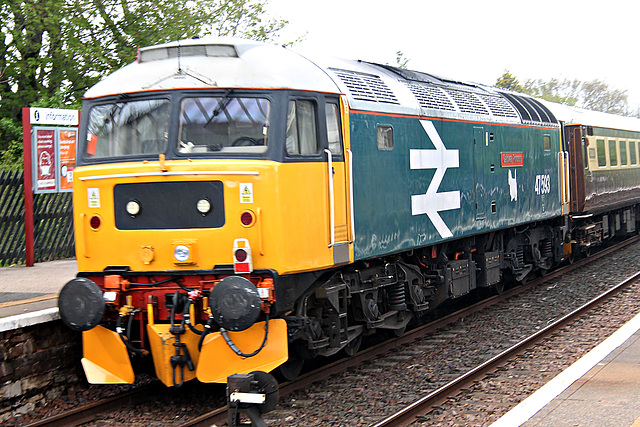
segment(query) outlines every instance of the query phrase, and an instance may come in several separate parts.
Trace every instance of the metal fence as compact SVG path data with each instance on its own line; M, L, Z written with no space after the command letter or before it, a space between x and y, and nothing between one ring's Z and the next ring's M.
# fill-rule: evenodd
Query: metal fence
M40 262L72 257L75 255L73 228L72 203L72 197L71 193L34 194L34 218L35 262ZM25 226L24 203L24 175L22 170L15 171L0 171L0 266L25 263Z

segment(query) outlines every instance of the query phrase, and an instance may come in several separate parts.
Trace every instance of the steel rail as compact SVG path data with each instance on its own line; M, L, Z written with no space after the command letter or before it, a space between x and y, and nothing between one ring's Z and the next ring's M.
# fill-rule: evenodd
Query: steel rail
M479 380L514 358L569 324L581 317L610 299L626 288L640 279L639 271L612 288L544 328L480 365L399 411L374 425L373 427L389 427L404 426L416 421L416 417L427 413L450 398L457 395L470 385Z
M144 395L155 388L160 381L157 381L114 396L74 408L53 416L27 424L25 427L64 427L83 424L94 420L101 414L111 411L117 411L122 405L140 401L144 399Z
M298 390L309 387L313 383L323 380L334 374L338 374L388 353L392 349L408 344L476 312L493 305L570 271L640 240L639 235L597 253L590 257L554 271L544 277L516 287L481 301L411 330L399 337L388 340L362 350L353 356L341 359L300 376L292 381L286 382L280 385L280 396L284 397ZM144 400L144 395L153 388L155 383L105 399L78 407L50 417L27 424L26 427L53 427L75 425L81 424L96 419L98 415L114 410L126 403ZM218 424L227 422L226 407L221 407L181 424L182 427L201 426L209 427L214 423Z
M543 277L533 280L527 284L515 287L500 294L490 297L409 331L399 337L391 339L362 350L353 356L341 359L305 374L293 380L282 384L279 389L280 397L284 397L298 390L306 388L313 383L326 379L332 375L339 374L352 367L360 366L365 362L381 356L396 348L413 342L446 326L483 309L489 307L576 269L583 267L587 264L612 253L640 240L640 236L635 236L596 253L589 257L580 260L549 273ZM183 427L209 427L213 424L219 425L227 421L226 407L221 407L179 425Z

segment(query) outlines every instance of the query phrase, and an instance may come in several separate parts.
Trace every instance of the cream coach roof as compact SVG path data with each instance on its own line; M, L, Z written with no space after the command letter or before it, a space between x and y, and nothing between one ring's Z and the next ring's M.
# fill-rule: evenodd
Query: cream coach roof
M586 126L590 126L631 131L635 131L640 132L640 119L632 117L628 117L611 114L574 107L550 102L539 99L539 101L545 104L553 113L557 119L567 124L580 124Z
M178 41L140 49L138 60L111 74L94 86L85 94L85 98L93 98L108 95L165 89L186 88L243 87L252 88L287 88L335 93L341 91L324 71L309 60L298 54L283 47L235 38L208 38Z

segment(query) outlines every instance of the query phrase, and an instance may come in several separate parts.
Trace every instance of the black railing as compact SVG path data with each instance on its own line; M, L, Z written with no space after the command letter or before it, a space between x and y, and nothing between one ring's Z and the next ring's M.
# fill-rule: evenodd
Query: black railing
M72 257L75 255L73 227L72 197L71 193L34 194L34 216L35 262L39 262ZM25 263L25 234L24 179L23 170L15 171L0 171L0 266Z

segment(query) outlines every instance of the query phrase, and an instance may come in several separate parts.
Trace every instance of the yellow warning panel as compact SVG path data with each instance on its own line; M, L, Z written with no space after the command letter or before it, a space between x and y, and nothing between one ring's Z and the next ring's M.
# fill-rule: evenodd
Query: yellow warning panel
M288 359L288 341L286 320L282 319L272 319L269 323L269 332L265 346L257 355L245 358L236 354L229 346L222 335L218 332L210 334L205 339L200 356L200 362L197 369L197 379L203 382L210 382L225 383L229 375L236 374L247 374L254 371L270 372ZM265 322L258 322L248 329L240 332L229 332L230 338L243 353L249 354L255 351L263 341L265 332Z
M92 384L133 384L135 377L126 347L117 333L101 326L97 326L92 329L82 333L83 339L83 357L81 361L87 378L87 381Z
M176 347L174 344L176 341L175 335L170 332L170 324L148 324L147 329L156 375L166 386L171 387L177 384L191 380L196 377L196 371L190 371L186 365L182 367L178 366L175 370L171 365L171 357L176 355ZM199 358L198 343L200 336L195 334L188 329L185 333L180 335L180 342L185 344L192 362L194 366L197 366ZM185 351L181 349L180 354L185 355Z

